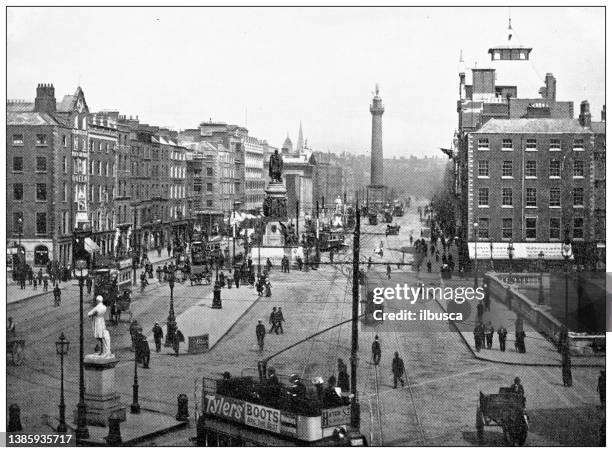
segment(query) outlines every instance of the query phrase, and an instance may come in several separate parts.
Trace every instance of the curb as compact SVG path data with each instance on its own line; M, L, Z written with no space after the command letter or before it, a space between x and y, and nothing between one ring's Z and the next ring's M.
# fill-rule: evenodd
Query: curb
M209 352L228 334L234 327L251 309L263 296L258 296L241 315L235 320L225 332L219 338L212 346L210 346L207 352Z
M471 345L459 329L454 321L450 321L455 329L475 359L486 362L502 364L506 365L523 366L548 367L561 367L561 363L557 364L543 363L522 363L512 362L487 358L477 355ZM594 364L572 364L572 368L600 368L606 365ZM434 299L443 311L446 312L446 310L438 300Z

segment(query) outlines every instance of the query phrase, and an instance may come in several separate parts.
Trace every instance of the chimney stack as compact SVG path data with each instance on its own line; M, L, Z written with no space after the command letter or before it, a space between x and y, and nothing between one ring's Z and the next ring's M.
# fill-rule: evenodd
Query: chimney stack
M544 97L549 100L554 101L556 100L556 80L552 73L547 73L545 77L545 95Z
M580 105L580 109L579 122L582 127L589 128L591 127L591 117L589 105L588 101L584 100L585 101L582 101Z
M35 105L35 111L42 113L54 113L56 110L56 102L53 84L38 84L36 92Z

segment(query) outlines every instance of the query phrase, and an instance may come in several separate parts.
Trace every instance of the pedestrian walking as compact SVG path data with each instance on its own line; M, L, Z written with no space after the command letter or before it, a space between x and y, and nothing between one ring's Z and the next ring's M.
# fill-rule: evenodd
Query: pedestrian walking
M256 285L256 289L258 293L258 296L263 296L264 286L264 285L261 278L259 278Z
M237 268L234 272L234 281L236 289L239 289L240 285L240 272Z
M440 258L439 250L438 252L436 249L435 253L435 257L436 263L438 263Z
M91 294L92 286L92 279L89 277L87 277L86 284L87 290L87 294L89 295Z
M170 244L168 244L167 249L168 257L172 256L171 255L172 248Z
M431 261L428 260L427 265L427 272L430 273L431 273L432 269L432 265Z
M228 289L231 289L232 287L233 278L232 276L231 269L228 273L228 275L226 281L227 281L227 285Z
M526 336L525 332L521 330L522 331L519 331L515 332L515 349L520 353L526 353L525 340Z
M156 321L152 330L153 333L156 350L157 354L161 351L161 342L163 338L163 330L160 325Z
M379 365L381 357L381 346L380 344L378 335L375 335L375 338L372 344L372 356L374 365L377 366Z
M396 351L392 362L393 384L393 389L397 388L397 383L399 379L402 387L404 387L404 381L403 376L405 371L404 364L403 360L399 357L399 353Z
M222 270L219 274L219 280L218 280L220 288L225 286L225 276Z
M562 378L563 386L570 387L572 386L572 380L571 359L568 346L566 342L565 349L562 354Z
M262 321L260 318L256 327L256 333L257 343L259 347L259 351L263 353L264 345L264 339L266 334L266 330L264 324L263 326Z
M266 263L266 269L268 273L271 271L272 267L272 263L270 259L271 258L267 258Z
M493 342L494 329L490 321L489 321L486 328L485 332L486 340L486 346L489 350L492 348Z
M33 289L36 290L38 285L37 284L37 280L35 277L33 280Z
M43 274L42 269L39 269L38 274L38 284L42 286L43 282Z
M271 297L271 283L269 279L266 279L265 284L265 297Z
M411 247L413 243L413 237L411 233L409 240L410 242Z
M481 346L481 337L480 333L481 325L480 323L477 323L473 331L474 341L476 352L480 352Z
M603 409L605 406L606 387L605 370L600 370L600 375L598 378L597 390L599 394L600 402L600 407Z
M278 335L278 331L280 328L280 334L284 334L284 329L283 331L282 323L285 322L284 316L281 307L279 307L276 313L276 329L275 331Z
M185 338L182 332L177 328L177 329L174 334L173 343L173 350L175 351L175 355L178 356L179 354L179 350L180 344L181 342L185 342Z
M268 333L272 333L275 329L276 331L276 307L273 307L272 311L269 317L269 320L270 328Z
M390 264L387 264L386 272L388 280L389 279L391 279L391 268Z
M504 326L500 326L497 332L500 346L500 351L505 352L506 348L506 343L507 331L505 327Z
M43 291L48 291L49 278L47 274L43 275Z
M254 288L255 284L255 276L252 270L251 271L249 274L249 283L251 288Z
M301 272L303 268L303 258L302 260L301 256L298 256L296 260L298 265L298 268Z
M143 368L149 369L150 360L150 350L149 346L148 341L145 335L141 333L138 333L137 338L137 353L138 361L143 364Z
M481 300L477 305L477 320L479 323L483 320L482 319L484 312L484 306Z
M54 300L54 304L56 307L61 305L61 291L58 285L57 284L53 290Z

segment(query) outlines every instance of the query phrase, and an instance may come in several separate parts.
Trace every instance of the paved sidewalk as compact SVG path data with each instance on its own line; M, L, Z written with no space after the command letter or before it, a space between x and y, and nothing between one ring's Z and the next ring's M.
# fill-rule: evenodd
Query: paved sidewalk
M478 353L475 348L473 330L475 326L476 303L472 307L472 314L467 320L453 323L476 358L488 361L507 364L526 365L561 366L561 356L552 343L538 332L525 320L524 322L526 353L519 353L514 350L514 335L515 329L514 325L517 315L492 297L489 311L485 311L483 318L485 325L490 321L495 330L492 349L481 349ZM572 357L572 366L600 367L605 365L605 357ZM507 330L506 351L502 352L499 348L499 341L496 329L503 325ZM443 286L456 286L459 282L447 282ZM437 301L445 311L447 305L445 301ZM429 281L428 285L434 283Z
M7 304L11 304L28 300L42 294L52 294L53 287L49 279L49 291L42 291L42 285L39 285L36 290L26 282L26 288L22 290L18 282L14 282L9 274L7 272L7 279L6 296ZM149 259L154 266L173 259L169 257L166 250L163 250L160 258L155 251L150 252ZM74 286L78 286L78 281L74 278L66 282L59 282L59 286L62 291L67 288ZM143 268L139 267L140 272Z

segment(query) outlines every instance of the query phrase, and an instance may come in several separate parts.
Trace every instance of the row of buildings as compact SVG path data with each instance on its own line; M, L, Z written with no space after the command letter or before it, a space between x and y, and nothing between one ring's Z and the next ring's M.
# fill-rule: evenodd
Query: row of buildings
M459 71L458 125L452 150L443 150L452 159L453 173L451 192L454 198L457 233L468 244L469 257L508 259L508 246L511 242L517 252L513 258L538 259L561 259L559 243L567 239L572 240L576 258L591 266L602 262L605 252L605 105L602 109L600 122L592 118L588 101L581 101L578 118L574 118L574 102L556 100L556 78L548 72L541 88L534 88L530 59L532 48L516 45L510 40L507 44L489 49L490 66ZM519 88L533 90L532 96L520 97Z
M202 122L198 128L175 131L142 123L137 117L129 117L117 111L90 111L82 88L58 101L52 84L38 84L34 102L11 100L7 101L7 236L9 255L15 256L20 247L28 263L40 266L52 259L63 265L71 264L74 229L88 229L100 255L121 254L133 249L146 250L166 246L178 238L185 238L193 228L214 232L226 225L234 211L258 214L262 207L268 175L267 158L276 150L267 141L250 136L246 128L219 122ZM288 137L282 148L289 207L297 207L300 216L315 213L316 202L329 207L346 193L351 201L361 179L354 177L352 157L313 150L304 142L301 125L296 148Z

